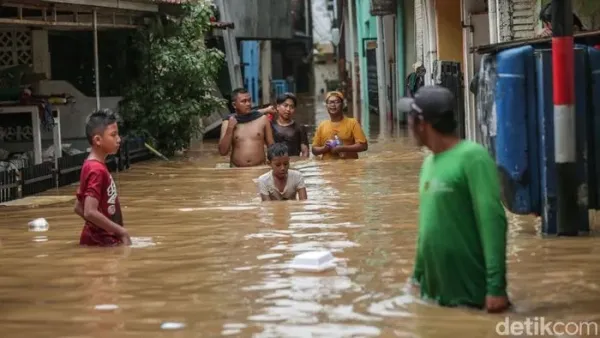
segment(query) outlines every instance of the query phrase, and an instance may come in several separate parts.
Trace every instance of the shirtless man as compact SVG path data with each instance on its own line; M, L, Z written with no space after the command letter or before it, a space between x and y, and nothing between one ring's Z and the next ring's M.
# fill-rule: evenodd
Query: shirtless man
M248 167L266 164L265 146L273 144L273 134L269 119L265 114L275 108L271 107L253 112L251 108L252 104L251 97L247 90L240 88L232 92L231 99L235 114L233 114L223 121L221 128L221 134L218 147L219 153L223 156L227 155L231 148L230 167Z

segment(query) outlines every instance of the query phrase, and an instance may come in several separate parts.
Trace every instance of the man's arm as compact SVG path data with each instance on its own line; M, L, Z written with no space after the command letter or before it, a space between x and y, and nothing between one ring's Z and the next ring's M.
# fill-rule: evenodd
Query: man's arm
M487 272L487 296L506 297L506 254L507 222L505 212L501 202L499 181L495 164L489 155L485 153L470 161L465 169L475 217L484 253Z
M269 121L268 118L264 117L265 121L265 141L268 147L274 143L273 130Z
M223 121L221 126L221 130L219 143L218 146L219 154L223 156L227 155L228 154L231 147L233 136L233 128L228 127L230 126L229 122L231 121Z
M419 240L420 236L417 236L417 240L415 252L415 260L412 274L411 279L412 284L415 285L419 285L421 278L423 274L423 269L422 256L420 253L420 245Z
M347 153L353 152L355 153L362 152L368 150L368 143L365 135L359 123L357 121L352 128L352 134L355 141L354 145L344 145L333 148L336 153L346 152Z
M325 144L325 140L323 138L321 134L321 124L317 129L313 138L312 150L312 154L316 156L318 156L327 153L331 151L331 148Z
M309 144L307 132L305 127L303 125L300 130L301 140L300 144L301 150L301 156L304 157L309 157Z

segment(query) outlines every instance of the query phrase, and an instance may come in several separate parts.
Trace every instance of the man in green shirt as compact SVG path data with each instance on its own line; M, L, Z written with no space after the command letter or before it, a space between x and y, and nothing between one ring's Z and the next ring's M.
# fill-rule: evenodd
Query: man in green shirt
M420 174L419 191L420 197L419 228L415 264L412 279L420 288L421 298L432 300L443 306L465 306L485 309L490 312L502 312L510 306L506 289L506 250L507 222L505 212L501 203L499 182L495 163L485 148L474 142L459 139L455 134L457 125L454 115L455 103L453 94L446 88L438 86L426 86L419 89L413 98L402 98L399 103L399 108L408 113L410 129L419 146L426 146L432 153L425 159Z

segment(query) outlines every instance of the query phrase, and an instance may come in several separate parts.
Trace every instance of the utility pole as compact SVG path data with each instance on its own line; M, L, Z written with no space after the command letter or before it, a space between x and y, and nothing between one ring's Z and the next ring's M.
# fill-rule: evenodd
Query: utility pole
M554 123L554 139L557 188L557 221L558 235L574 236L578 235L579 226L577 188L576 146L575 93L573 31L573 23L572 4L571 0L552 0L552 61L553 83Z
M387 96L386 79L385 68L386 60L385 55L384 32L383 16L376 16L377 32L377 43L376 54L377 62L378 102L380 135L384 135L387 117Z
M348 22L350 39L351 61L351 74L352 102L352 112L354 118L358 118L361 123L360 118L358 107L358 91L356 77L356 64L357 56L355 36L355 32L354 7L354 0L349 0L347 6L348 4L348 14L349 18Z

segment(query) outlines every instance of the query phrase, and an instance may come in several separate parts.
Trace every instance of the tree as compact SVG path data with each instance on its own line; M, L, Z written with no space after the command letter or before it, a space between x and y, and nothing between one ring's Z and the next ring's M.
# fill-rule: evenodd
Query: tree
M225 104L224 100L212 95L215 88L215 80L220 69L223 65L223 53L217 49L206 47L204 41L206 35L210 30L210 16L214 14L210 1L199 0L194 2L181 5L181 12L175 16L159 16L152 18L148 27L139 30L134 36L133 47L136 52L137 74L128 85L119 110L123 120L123 129L127 134L143 137L163 153L168 156L188 146L190 140L200 129L199 119L220 108Z

